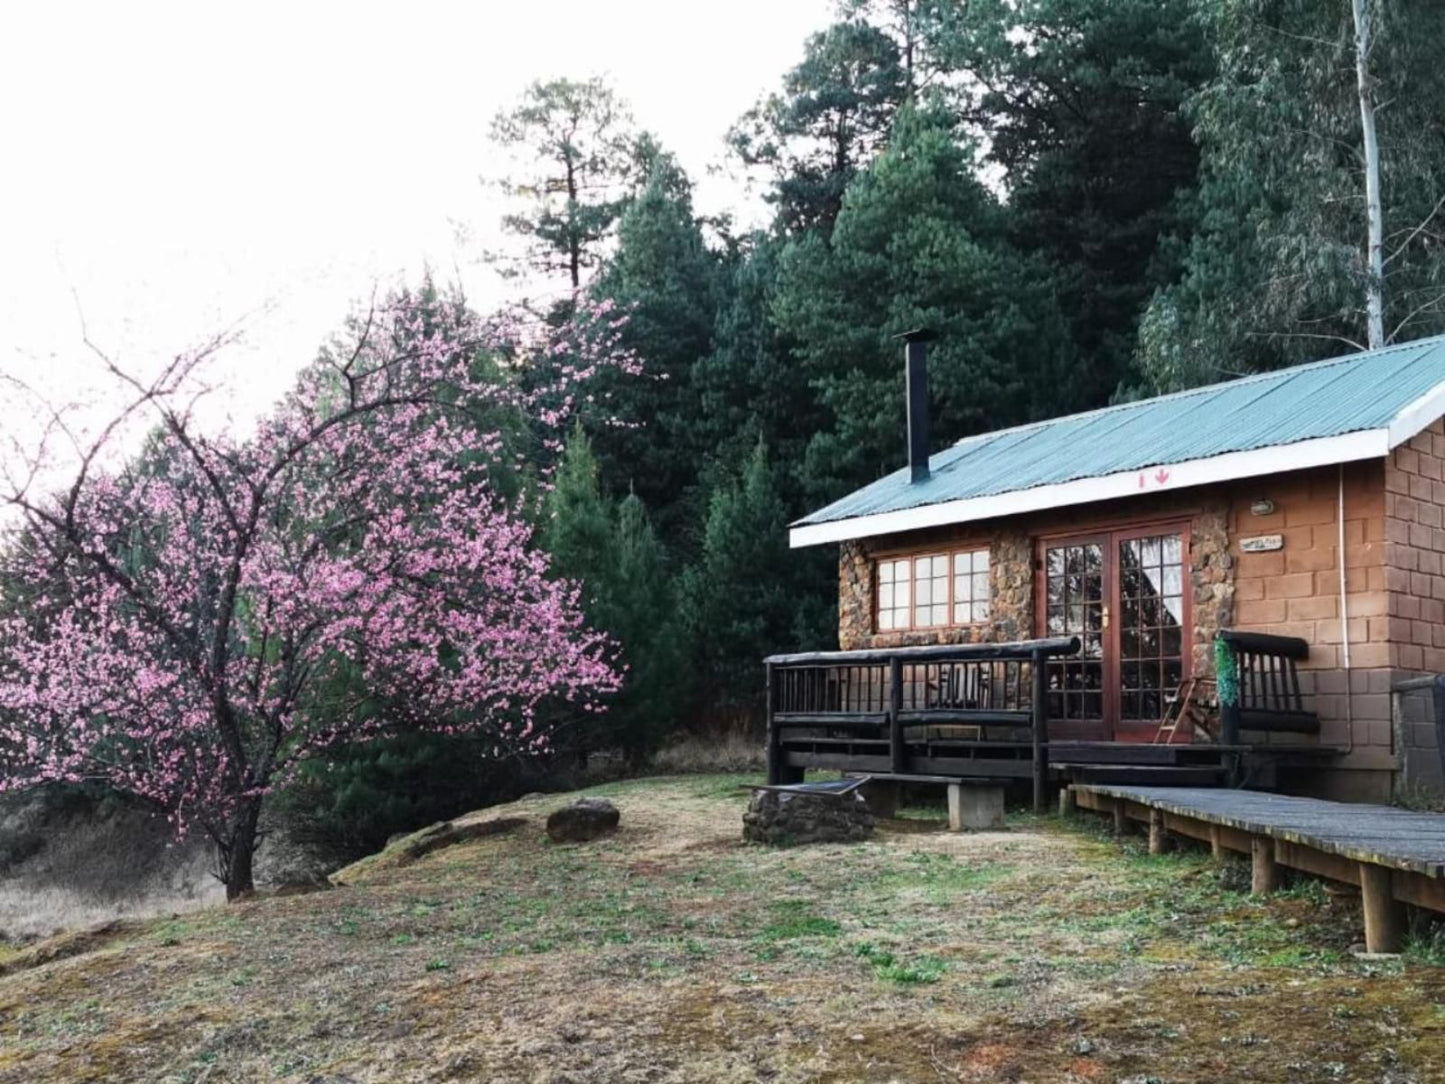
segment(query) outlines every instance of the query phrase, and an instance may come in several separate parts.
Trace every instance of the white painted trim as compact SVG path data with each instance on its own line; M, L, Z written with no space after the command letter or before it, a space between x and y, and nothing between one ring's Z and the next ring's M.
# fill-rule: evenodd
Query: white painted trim
M1445 383L1437 385L1401 409L1388 425L1389 447L1392 450L1426 429L1445 414Z
M1051 508L1170 491L1212 483L1385 456L1390 452L1394 423L1387 427L1198 459L980 497L957 500L815 524L795 526L790 530L790 546L797 548L1000 517Z

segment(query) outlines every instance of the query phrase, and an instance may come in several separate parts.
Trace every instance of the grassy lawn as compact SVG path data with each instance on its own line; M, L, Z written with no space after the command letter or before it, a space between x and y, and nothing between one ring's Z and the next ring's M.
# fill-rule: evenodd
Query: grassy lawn
M1362 963L1346 952L1358 936L1357 903L1307 883L1262 902L1248 898L1238 870L1215 870L1201 851L1154 859L1089 827L1018 816L1004 832L950 835L916 811L866 844L769 850L740 843L741 777L702 776L601 786L624 813L620 834L592 845L551 846L541 831L545 814L568 799L553 795L479 813L528 818L516 831L443 850L404 867L377 860L337 891L249 903L125 926L82 954L0 977L0 1081L626 1081L1254 1081L1445 1081L1445 959L1433 943L1418 940L1402 960Z

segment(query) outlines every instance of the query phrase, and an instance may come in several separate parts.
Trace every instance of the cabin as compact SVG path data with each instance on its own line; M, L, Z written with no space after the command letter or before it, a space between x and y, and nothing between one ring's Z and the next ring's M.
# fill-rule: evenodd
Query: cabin
M904 347L909 464L790 525L792 547L838 546L840 651L769 659L770 773L775 783L795 780L809 767L947 776L1013 776L1104 783L1125 768L1128 781L1232 782L1321 797L1377 802L1442 785L1437 720L1399 711L1396 688L1445 669L1445 337L1432 338L975 436L929 455L926 333L913 333Z

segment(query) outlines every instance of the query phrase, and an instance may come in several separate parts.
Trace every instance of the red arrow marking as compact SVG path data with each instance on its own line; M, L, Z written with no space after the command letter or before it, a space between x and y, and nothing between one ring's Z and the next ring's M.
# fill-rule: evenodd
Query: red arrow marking
M1156 481L1161 485L1166 483L1170 476L1169 471L1162 468L1154 475Z

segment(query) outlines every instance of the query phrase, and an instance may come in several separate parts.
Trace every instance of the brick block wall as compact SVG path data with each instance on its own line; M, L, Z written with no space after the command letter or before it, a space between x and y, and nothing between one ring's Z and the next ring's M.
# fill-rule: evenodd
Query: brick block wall
M1394 652L1392 663L1399 678L1421 673L1445 673L1445 423L1439 421L1395 450L1386 462L1384 476L1384 517L1387 611L1385 618ZM1443 783L1432 716L1417 702L1398 704L1394 728L1401 760L1402 784L1405 789L1439 789Z
M1330 468L1271 476L1231 485L1229 537L1235 564L1235 628L1302 638L1310 644L1310 657L1301 668L1301 685L1321 719L1320 743L1357 749L1350 766L1379 768L1393 747L1389 690L1395 665L1397 628L1390 621L1386 565L1384 465L1367 461L1344 466L1344 610L1342 622L1340 567L1340 471ZM1248 554L1240 548L1243 538L1281 535L1282 549ZM1275 503L1273 514L1254 516L1250 505L1262 498ZM1345 639L1349 639L1349 681L1345 675ZM1299 741L1297 736L1280 736L1278 741Z

